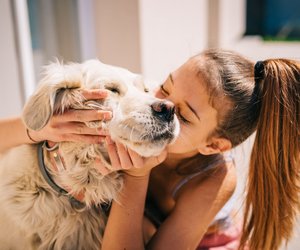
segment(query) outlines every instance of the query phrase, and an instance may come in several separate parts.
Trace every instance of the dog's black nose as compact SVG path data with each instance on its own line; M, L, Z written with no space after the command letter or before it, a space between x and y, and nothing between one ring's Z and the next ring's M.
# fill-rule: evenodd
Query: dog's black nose
M173 103L169 101L157 101L151 105L152 110L154 115L159 118L163 121L166 122L170 122L173 120L175 111L175 107Z

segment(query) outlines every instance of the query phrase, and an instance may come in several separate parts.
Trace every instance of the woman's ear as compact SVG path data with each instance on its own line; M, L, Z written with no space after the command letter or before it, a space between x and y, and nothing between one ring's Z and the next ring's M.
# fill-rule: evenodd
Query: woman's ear
M198 148L199 153L203 154L204 155L208 155L215 154L219 153L224 152L231 149L232 148L232 144L228 139L222 138L214 137L210 139L206 145Z

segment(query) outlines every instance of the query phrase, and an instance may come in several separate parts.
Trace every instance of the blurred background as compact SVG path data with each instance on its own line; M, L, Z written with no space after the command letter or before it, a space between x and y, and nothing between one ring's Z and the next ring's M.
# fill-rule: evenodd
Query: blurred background
M170 71L174 70L190 57L204 49L218 47L235 50L255 61L271 57L283 57L295 59L300 59L300 0L162 0L12 0L0 0L0 53L1 57L0 62L1 87L0 94L0 118L20 114L25 101L34 90L38 82L42 66L58 58L66 62L71 61L81 62L87 59L97 58L105 63L121 66L137 73L141 73L147 78L163 81ZM252 137L241 146L236 149L239 178L238 188L235 195L242 200L242 196L250 151L253 139ZM290 250L300 250L300 242L296 231L296 236L286 248Z

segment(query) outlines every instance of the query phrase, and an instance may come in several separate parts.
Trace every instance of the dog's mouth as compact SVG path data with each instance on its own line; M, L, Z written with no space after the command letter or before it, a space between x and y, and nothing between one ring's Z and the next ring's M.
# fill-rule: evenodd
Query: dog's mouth
M140 145L144 143L157 143L163 141L171 141L173 140L175 136L174 132L170 131L165 131L167 132L157 133L146 133L145 135L141 135L140 138L134 140L134 139L128 137L128 138L124 136L119 136L119 139L125 142L131 141L130 142L135 144L136 145Z
M175 120L169 123L165 122L159 122L154 119L147 119L143 122L136 121L133 119L129 119L118 126L121 133L119 137L125 138L131 141L142 142L156 142L156 141L172 139L174 137L176 122L175 124ZM130 122L127 121L130 120Z
M119 140L125 144L129 144L137 146L142 146L149 145L150 147L155 146L164 145L173 141L176 136L177 136L178 132L176 129L176 124L175 119L172 123L160 124L151 125L147 124L141 124L129 126L128 124L123 126L119 131L119 133L115 133L113 137L115 140Z

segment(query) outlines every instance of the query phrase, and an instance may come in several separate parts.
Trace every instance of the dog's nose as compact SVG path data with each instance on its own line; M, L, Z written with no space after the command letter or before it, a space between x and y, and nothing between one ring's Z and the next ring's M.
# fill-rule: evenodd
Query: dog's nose
M173 103L169 101L159 101L152 104L151 107L154 115L159 118L163 121L167 122L171 122L173 120L175 111L175 107Z

